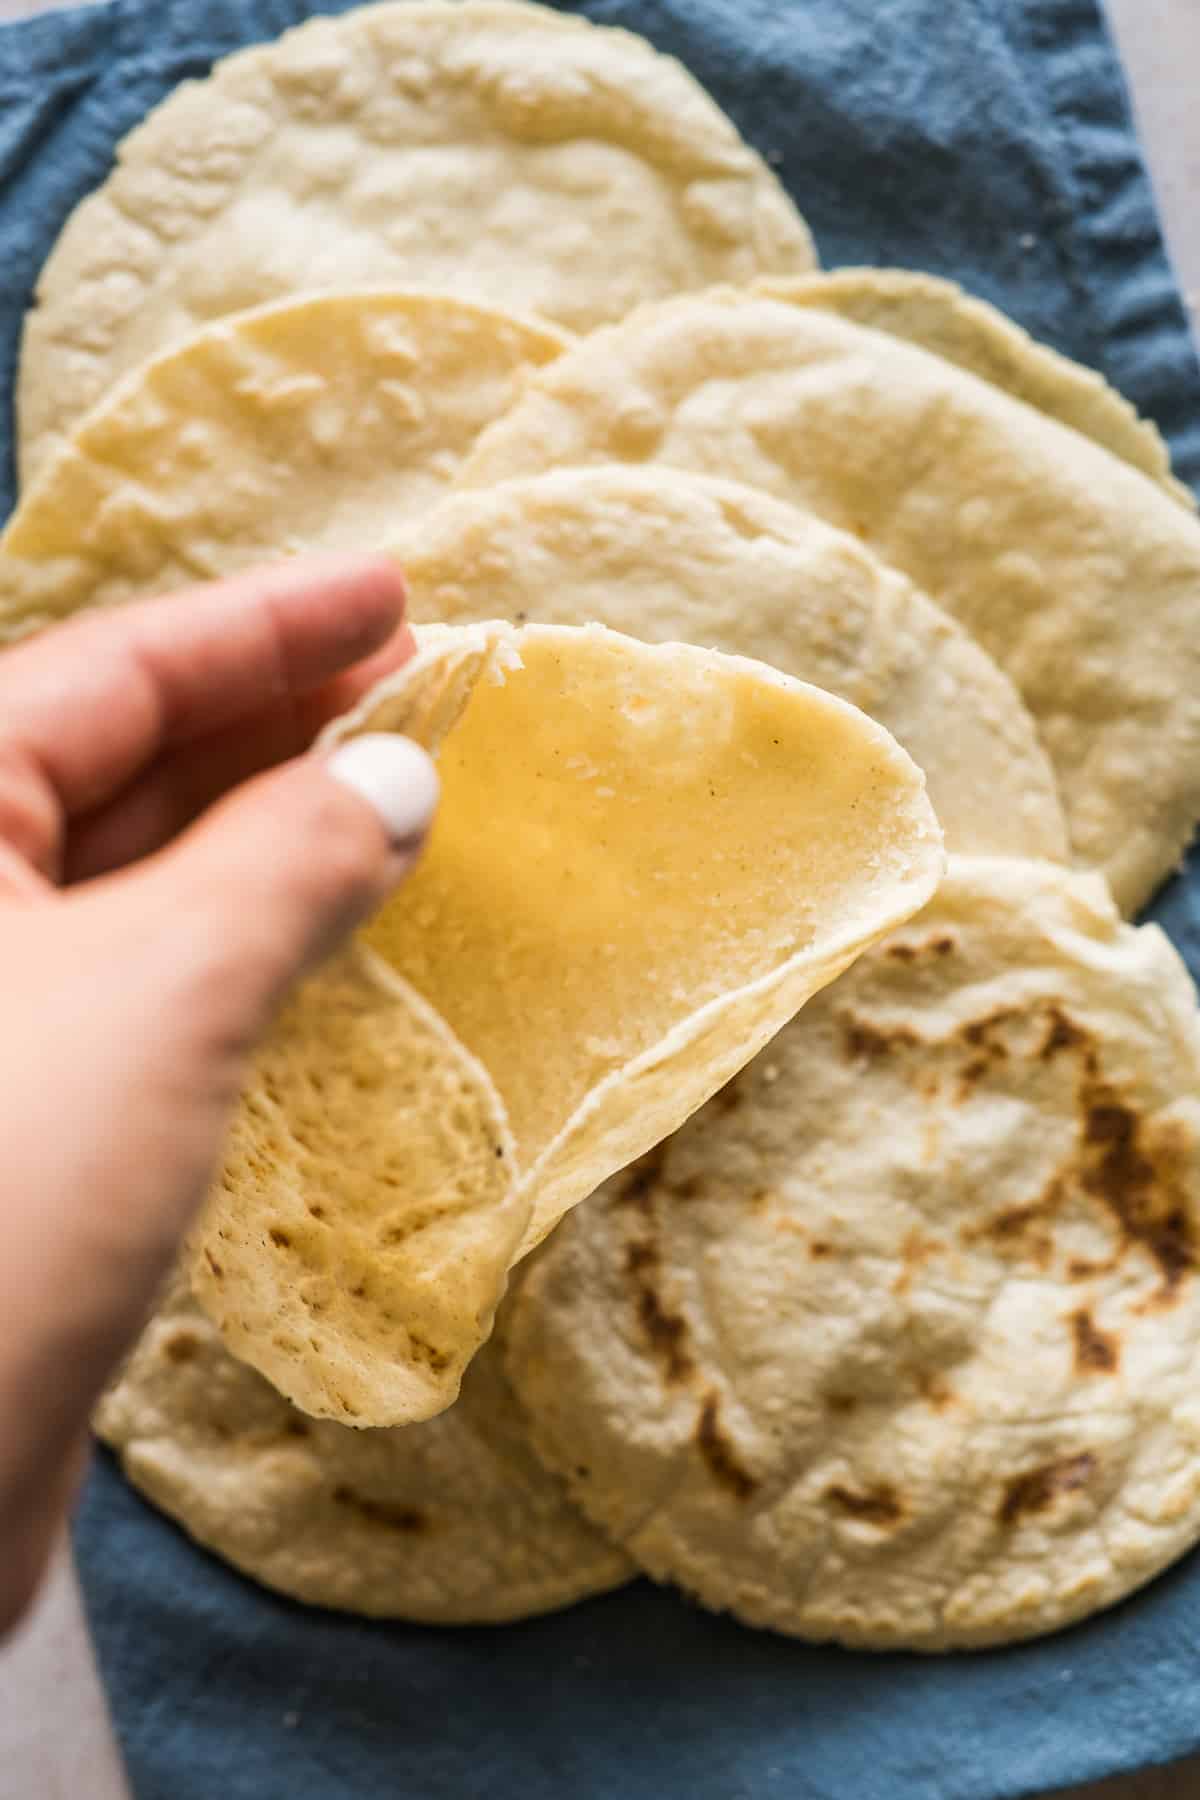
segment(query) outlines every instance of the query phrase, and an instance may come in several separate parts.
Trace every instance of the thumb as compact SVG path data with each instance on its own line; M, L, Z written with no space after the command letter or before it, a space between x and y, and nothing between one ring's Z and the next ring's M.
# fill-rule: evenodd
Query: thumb
M166 988L176 987L181 974L200 1002L192 1012L236 1054L258 1039L290 985L335 948L407 875L420 855L440 791L435 767L423 748L396 735L370 734L348 741L326 757L306 756L249 781L224 799L163 853L117 880L120 886L136 885L174 960L174 978L164 971Z

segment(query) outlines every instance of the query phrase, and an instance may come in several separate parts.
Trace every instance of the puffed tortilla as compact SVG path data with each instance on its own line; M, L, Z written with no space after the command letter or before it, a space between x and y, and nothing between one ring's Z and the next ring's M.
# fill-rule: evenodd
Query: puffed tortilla
M651 642L689 641L758 659L839 695L887 727L924 771L931 800L950 851L1069 858L1066 828L1052 770L1026 709L1009 680L963 629L849 535L749 487L667 469L614 466L555 472L451 497L402 532L392 548L407 573L411 617L462 623L499 616L571 625L595 621Z
M488 1345L472 1363L456 1406L427 1424L363 1432L301 1414L252 1368L232 1357L178 1275L96 1410L95 1430L118 1453L127 1479L200 1543L264 1585L307 1604L435 1624L500 1623L550 1611L621 1584L635 1572L628 1558L586 1522L528 1446L523 1417L494 1348Z
M1194 493L1171 474L1168 449L1158 429L1097 372L1066 357L1039 342L998 309L946 279L914 271L883 267L843 267L824 275L761 279L754 289L797 305L811 306L918 345L975 374L1089 438L1149 476L1191 511L1198 509Z
M184 82L118 147L114 173L70 217L41 275L24 334L18 392L21 478L26 483L58 438L126 371L214 318L311 289L400 282L444 289L584 330L653 297L764 273L804 270L815 260L808 230L768 167L682 66L636 35L514 0L400 0L314 20L219 62L204 80Z
M864 1647L935 1650L1003 1643L1051 1631L1116 1602L1200 1538L1200 1042L1195 993L1184 965L1158 928L1123 925L1100 878L1024 861L952 858L948 876L926 912L873 949L779 1034L764 1055L674 1137L567 1219L531 1269L506 1328L507 1370L531 1416L535 1445L591 1516L649 1571L756 1626Z
M343 962L310 983L256 1064L222 1175L195 1236L193 1287L230 1347L304 1410L364 1426L427 1418L453 1401L467 1361L488 1334L507 1268L607 1176L676 1128L869 943L925 903L942 873L941 837L918 769L883 728L838 699L749 660L677 644L650 646L600 627L426 626L418 656L330 734L397 729L441 745L442 805L418 871L358 935L352 950L394 988L399 1007L353 1008L330 1056L321 985L342 980ZM416 1019L444 1037L441 1059L405 1050ZM435 1086L446 1068L465 1091L457 1104Z
M127 374L42 462L0 537L0 639L16 637L88 606L106 605L232 574L278 556L312 550L360 549L407 516L421 517L437 501L478 432L512 405L528 372L550 362L570 340L556 326L451 296L402 290L359 290L284 301L216 321Z
M1176 864L1200 815L1200 524L1154 482L1086 437L937 355L818 310L762 295L726 290L651 306L577 344L532 380L511 414L486 430L460 471L459 484L474 487L554 468L618 461L728 474L772 492L859 536L966 627L1010 675L1032 713L1057 775L1076 858L1104 869L1124 910L1136 909Z

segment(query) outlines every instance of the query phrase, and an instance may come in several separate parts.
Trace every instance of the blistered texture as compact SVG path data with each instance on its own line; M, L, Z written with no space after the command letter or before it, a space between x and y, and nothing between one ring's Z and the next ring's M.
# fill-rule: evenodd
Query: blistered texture
M900 269L863 267L795 278L767 279L755 284L757 290L789 302L830 311L850 321L910 341L983 378L1088 437L1155 480L1185 506L1195 512L1196 500L1190 489L1171 474L1168 450L1155 424L1139 416L1135 408L1098 373L1041 344L999 310L942 278Z
M528 371L552 360L569 340L552 326L441 295L362 291L279 303L214 323L124 378L43 463L0 539L0 637L17 635L86 606L106 605L199 579L220 577L272 557L314 549L360 549L403 518L422 515L442 492L479 430L511 406Z
M249 1575L299 1601L376 1616L440 1623L499 1622L541 1613L620 1584L633 1570L627 1558L586 1523L528 1447L524 1419L493 1348L483 1350L469 1369L457 1405L434 1421L398 1429L359 1431L301 1415L252 1369L232 1357L178 1276L96 1411L96 1432L118 1452L129 1479L196 1539Z
M219 62L207 80L185 83L119 146L114 174L73 213L43 271L25 333L18 399L23 481L70 425L125 371L209 320L303 290L395 281L438 287L584 328L618 317L638 302L711 283L812 266L810 235L773 175L681 65L636 36L539 7L496 0L406 0L310 21L278 40Z
M268 1376L277 1389L310 1414L360 1425L427 1419L453 1402L469 1358L488 1335L514 1252L529 1219L528 1201L518 1193L512 1136L490 1080L426 1004L358 946L302 986L255 1059L226 1146L222 1170L194 1235L193 1276L196 1291L230 1349Z
M737 477L780 495L855 533L966 626L1012 678L1032 713L1055 769L1076 856L1104 868L1124 909L1134 910L1177 861L1200 811L1200 524L1153 482L1085 437L938 356L811 308L728 291L651 307L573 347L534 379L510 416L487 429L459 475L465 486L587 462L653 462Z
M837 694L876 718L899 740L926 774L929 793L950 850L1068 858L1066 831L1052 771L1023 704L1011 683L965 631L851 537L747 487L666 470L615 466L546 475L452 498L408 529L396 549L410 582L410 616L463 622L501 616L563 624L600 623L651 641L686 640L759 659Z
M1200 1537L1200 1402L1194 1377L1200 1328L1200 1046L1194 993L1182 964L1158 929L1122 926L1100 879L1024 862L952 859L949 877L924 914L871 951L776 1038L770 1050L673 1138L565 1221L533 1267L508 1324L508 1370L531 1416L536 1445L588 1510L649 1570L756 1625L860 1646L936 1649L997 1643L1052 1630L1121 1598Z

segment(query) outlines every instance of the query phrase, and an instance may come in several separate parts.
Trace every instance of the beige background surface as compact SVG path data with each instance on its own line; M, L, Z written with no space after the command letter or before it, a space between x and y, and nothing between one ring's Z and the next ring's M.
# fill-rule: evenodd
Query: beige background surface
M74 1578L64 1553L29 1625L0 1654L0 1800L126 1800L127 1793L104 1716L103 1700L85 1634ZM1170 248L1195 320L1200 312L1200 0L1108 0L1113 24L1122 51ZM1072 1791L1075 1800L1199 1800L1200 1760ZM0 0L0 21L50 9L55 0Z

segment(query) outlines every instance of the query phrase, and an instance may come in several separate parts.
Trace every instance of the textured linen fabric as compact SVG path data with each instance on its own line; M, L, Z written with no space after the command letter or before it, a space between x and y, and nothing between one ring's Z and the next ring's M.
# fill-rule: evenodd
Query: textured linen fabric
M105 1455L99 1456L76 1527L76 1546L99 1659L138 1800L619 1800L1005 1800L1200 1749L1200 1555L1191 1556L1116 1610L1040 1644L946 1660L820 1650L743 1629L643 1583L562 1614L512 1627L448 1631L380 1625L302 1610L259 1590L199 1550L130 1491ZM603 0L583 7L593 20L629 26L682 59L779 171L813 228L825 264L880 261L953 275L1063 351L1099 368L1166 432L1181 477L1200 485L1200 377L1163 247L1114 52L1092 0ZM340 4L307 6L295 0L112 0L108 5L0 27L0 513L12 503L11 391L22 317L39 267L71 205L107 173L114 145L179 79L203 73L215 57ZM1200 972L1200 857L1152 908Z

